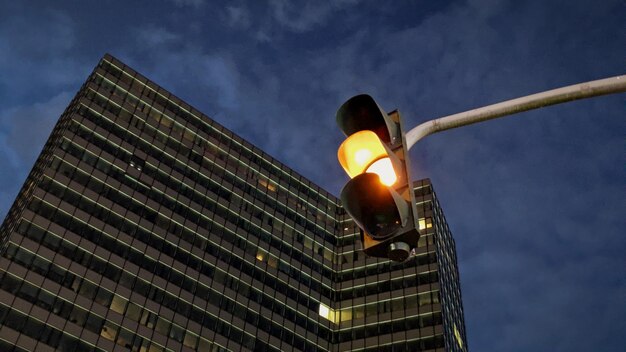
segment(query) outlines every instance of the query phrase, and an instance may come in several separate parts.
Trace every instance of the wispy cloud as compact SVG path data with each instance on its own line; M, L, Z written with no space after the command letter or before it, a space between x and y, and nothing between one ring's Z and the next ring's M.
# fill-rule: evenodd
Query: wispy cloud
M138 29L136 35L137 40L137 44L142 47L156 47L160 46L174 43L181 40L180 36L170 31L165 28L154 25L147 25L149 26L142 27Z
M225 8L226 13L227 23L232 27L238 29L247 29L250 27L251 23L250 13L248 9L244 3L239 6L229 6Z
M7 51L2 51L0 54L3 58L11 55L22 57L43 58L60 52L64 52L70 49L75 45L76 37L74 30L74 22L65 12L54 10L44 10L44 11L33 13L28 16L6 16L0 24L0 30L4 33L2 43ZM42 22L40 26L33 26L31 22L32 18L36 18Z
M355 0L352 1L348 0L329 2L307 1L269 0L269 3L272 13L274 19L281 25L292 31L299 32L305 32L313 29L318 26L325 24L332 12L345 7L354 5L359 2Z
M205 4L207 0L167 0L178 6L183 7L188 7L199 8Z
M52 87L67 86L80 80L75 76L75 68L81 65L71 53L76 44L75 23L67 14L61 11L44 9L39 11L34 11L23 16L5 16L3 21L0 21L0 33L4 33L0 39L0 61L3 73L0 77L0 88L6 96L11 98L13 103L34 98L41 99L44 89ZM35 78L40 89L36 91L28 87L33 84Z
M174 87L167 87L183 94L189 93L194 101L199 102L203 105L211 106L210 111L222 109L235 113L241 99L239 88L240 74L237 65L229 54L216 52L208 54L188 46L175 51L171 50L166 46L158 46L144 49L143 54L158 57L158 61L152 62L155 71L147 75L156 81L172 82Z
M0 111L0 166L0 213L0 218L4 218L5 213L8 209L10 203L16 195L21 183L15 180L24 180L28 172L34 163L54 125L69 102L72 94L68 92L62 92L46 101L38 102L31 105L8 108Z
M19 106L0 111L0 122L3 132L0 136L4 143L3 153L10 155L8 159L12 161L12 165L16 168L30 167L35 158L39 153L52 128L69 102L72 94L69 92L62 92L46 101L35 103L29 106Z

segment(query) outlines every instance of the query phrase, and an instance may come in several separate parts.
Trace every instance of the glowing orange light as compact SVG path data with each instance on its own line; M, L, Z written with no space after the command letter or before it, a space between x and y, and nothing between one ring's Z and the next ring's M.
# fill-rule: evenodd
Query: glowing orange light
M365 130L353 134L343 142L338 151L338 158L340 163L348 175L352 178L365 172L370 173L375 173L379 175L382 183L387 186L393 185L397 181L397 177L391 161L384 146L378 137L373 131Z
M391 162L390 158L386 157L377 160L368 167L366 171L368 173L374 173L379 175L382 184L389 186L393 185L397 181L397 177L395 171Z
M364 165L365 164L371 159L372 153L370 150L365 149L361 149L357 151L356 150L354 157L355 157L355 161L360 165Z

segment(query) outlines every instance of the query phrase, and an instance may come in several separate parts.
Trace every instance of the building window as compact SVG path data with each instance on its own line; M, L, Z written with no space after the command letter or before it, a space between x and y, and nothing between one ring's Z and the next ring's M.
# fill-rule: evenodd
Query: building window
M137 157L136 156L132 156L130 162L129 161L130 166L134 168L139 171L141 171L143 167L145 162Z
M463 341L459 331L458 330L456 324L454 324L453 327L454 331L454 335L457 343L460 349L463 349Z
M333 309L322 303L320 303L319 308L319 315L328 320L336 324L339 323L339 312L337 312Z
M428 217L429 218L423 218L418 220L419 228L421 230L428 228L432 228L433 224L432 222L432 218Z

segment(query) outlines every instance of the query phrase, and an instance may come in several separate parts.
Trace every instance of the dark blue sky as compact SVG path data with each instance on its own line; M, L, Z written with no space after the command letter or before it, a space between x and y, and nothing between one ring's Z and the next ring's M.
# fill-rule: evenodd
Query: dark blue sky
M4 217L57 118L103 54L107 51L336 195L347 180L336 161L335 151L343 138L335 124L334 113L344 100L358 93L371 93L386 110L400 109L408 128L426 120L557 87L626 73L626 6L623 0L581 1L566 0L518 1L476 0L442 1L333 1L230 1L176 0L124 2L123 1L0 1L0 217ZM626 143L625 94L564 104L430 136L412 148L413 178L431 178L457 243L469 347L474 351L623 351L626 344Z

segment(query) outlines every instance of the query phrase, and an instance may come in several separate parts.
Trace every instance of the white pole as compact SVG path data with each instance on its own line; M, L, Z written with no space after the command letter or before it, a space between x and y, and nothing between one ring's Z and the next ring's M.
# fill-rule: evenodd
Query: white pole
M411 148L415 143L424 137L433 133L505 116L542 107L580 99L626 91L626 75L622 75L573 85L534 94L463 112L435 119L422 123L406 133L407 150Z

